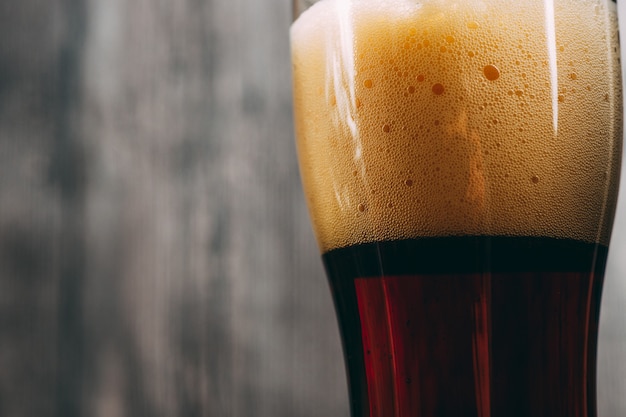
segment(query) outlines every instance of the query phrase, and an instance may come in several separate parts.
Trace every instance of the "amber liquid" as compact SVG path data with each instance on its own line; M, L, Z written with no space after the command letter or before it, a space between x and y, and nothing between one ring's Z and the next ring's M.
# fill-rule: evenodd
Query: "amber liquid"
M595 393L596 347L600 298L607 251L605 246L567 240L539 238L465 237L418 239L358 245L330 251L323 255L333 294L342 335L349 381L352 417L596 417Z

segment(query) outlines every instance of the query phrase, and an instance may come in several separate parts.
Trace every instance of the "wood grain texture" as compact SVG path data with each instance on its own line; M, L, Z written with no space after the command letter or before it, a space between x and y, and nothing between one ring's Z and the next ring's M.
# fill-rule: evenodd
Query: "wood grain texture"
M347 393L340 344L331 300L308 220L298 176L293 139L288 33L291 0L193 0L26 0L0 2L0 416L140 416L281 417L348 416ZM625 276L626 224L619 218L607 284L600 347L600 407L606 417L626 415L626 379Z
M29 1L0 5L0 257L0 416L292 416L347 415L345 380L333 309L301 195L293 143L288 40L289 2L96 0Z

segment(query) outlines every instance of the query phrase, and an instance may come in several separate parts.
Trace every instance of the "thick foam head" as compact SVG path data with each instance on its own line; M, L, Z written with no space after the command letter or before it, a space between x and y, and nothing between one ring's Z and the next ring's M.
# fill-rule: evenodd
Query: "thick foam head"
M303 181L315 229L322 251L364 242L425 236L475 235L542 236L608 243L615 199L621 141L621 98L615 13L604 1L563 0L530 2L500 1L323 0L304 13L291 29L297 140Z

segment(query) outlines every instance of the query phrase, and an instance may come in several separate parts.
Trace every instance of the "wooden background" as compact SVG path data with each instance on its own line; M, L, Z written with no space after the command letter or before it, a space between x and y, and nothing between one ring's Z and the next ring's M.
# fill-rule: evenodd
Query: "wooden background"
M298 177L293 140L288 39L291 0L0 0L0 416L77 416L344 417L348 415L345 378L333 308L309 224ZM599 366L600 417L626 416L626 203L624 199L614 238L602 314Z

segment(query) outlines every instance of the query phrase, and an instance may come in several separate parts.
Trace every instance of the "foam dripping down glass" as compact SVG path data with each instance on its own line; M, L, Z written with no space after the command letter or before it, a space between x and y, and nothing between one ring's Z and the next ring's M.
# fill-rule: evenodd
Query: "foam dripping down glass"
M295 118L298 155L306 198L332 291L342 337L353 417L541 417L596 417L596 344L602 283L616 203L622 141L622 104L616 7L610 0L463 0L321 0L305 10L300 3L291 32Z

